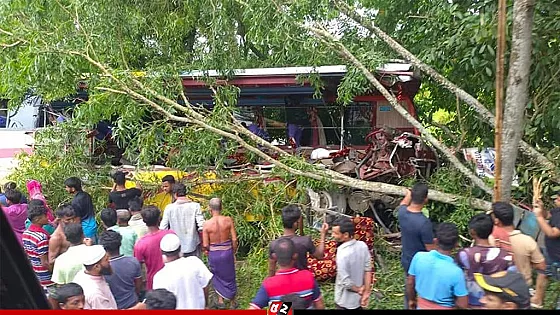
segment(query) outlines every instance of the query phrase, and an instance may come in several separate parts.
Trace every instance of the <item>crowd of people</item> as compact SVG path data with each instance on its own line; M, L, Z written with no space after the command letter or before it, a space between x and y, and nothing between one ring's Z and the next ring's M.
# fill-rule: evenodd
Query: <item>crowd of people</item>
M112 175L115 183L109 195L107 207L98 212L103 230L99 235L95 209L90 195L83 190L81 180L73 176L64 182L66 191L73 196L72 203L60 205L53 213L42 193L41 184L36 181L27 182L29 200L19 191L14 183L7 183L0 198L2 208L36 275L53 309L238 309L236 273L237 236L233 219L222 214L222 204L219 198L210 199L207 211L203 211L200 204L188 199L186 186L169 175L162 179L163 195L155 205L144 204L141 187L126 188L126 174L120 171ZM459 233L457 227L451 223L434 224L421 212L428 201L428 187L420 182L411 188L398 210L402 247L401 263L404 270L405 288L405 309L475 309L480 308L503 309L522 309L542 307L549 278L558 278L560 263L560 196L554 196L556 208L546 212L542 202L535 204L533 211L545 236L545 247L541 249L533 238L514 229L514 208L508 203L498 202L493 204L491 213L474 215L468 226L473 245L459 250ZM330 225L323 223L317 247L310 236L296 235L303 214L297 205L288 205L282 209L283 235L270 243L269 250L269 272L247 308L252 309L266 308L273 301L292 302L293 309L325 309L319 282L308 268L307 257L323 259L328 231L337 243L334 301L337 309L364 309L370 305L372 285L372 256L367 244L356 239L354 222L346 217L339 217ZM217 294L217 302L211 306L208 299L210 286ZM533 270L537 273L535 291L529 290L533 283ZM204 254L207 258L208 266L202 260Z

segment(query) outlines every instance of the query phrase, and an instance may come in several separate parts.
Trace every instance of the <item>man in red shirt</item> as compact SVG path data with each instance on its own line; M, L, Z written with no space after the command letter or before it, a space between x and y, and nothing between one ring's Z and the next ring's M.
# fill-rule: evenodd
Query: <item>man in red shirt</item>
M267 307L271 301L280 301L284 295L295 294L304 299L306 308L313 306L314 309L324 309L324 303L321 292L312 272L305 270L299 270L294 267L298 255L293 241L286 238L281 238L276 242L273 254L274 258L279 266L279 269L274 276L266 278L263 282L256 295L250 304L249 309L261 309Z
M168 234L175 234L175 232L171 230L159 230L160 210L154 206L147 206L141 210L142 217L148 228L148 232L145 236L138 240L134 247L134 257L136 257L141 264L145 264L147 277L146 282L146 291L152 290L153 284L153 278L156 273L164 267L160 245L161 239Z
M22 235L23 248L28 256L34 271L41 284L46 290L54 284L51 280L52 265L49 264L48 255L49 236L48 232L44 230L42 226L48 224L47 211L45 207L42 203L28 205L28 216L31 222L31 224L27 230Z

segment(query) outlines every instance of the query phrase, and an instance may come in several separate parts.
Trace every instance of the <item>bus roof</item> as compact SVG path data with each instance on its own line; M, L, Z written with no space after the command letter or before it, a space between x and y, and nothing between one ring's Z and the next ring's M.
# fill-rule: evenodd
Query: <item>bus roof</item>
M237 69L233 70L235 77L262 77L285 76L290 76L310 74L315 73L324 76L338 76L342 77L347 71L347 67L343 65L334 65L330 66L308 67L290 67L268 68ZM396 63L388 63L376 69L376 72L391 74L395 74L401 76L414 76L411 64L405 63ZM194 79L207 76L210 77L222 77L223 75L219 72L215 70L208 70L204 71L198 71L184 72L179 75L184 79Z

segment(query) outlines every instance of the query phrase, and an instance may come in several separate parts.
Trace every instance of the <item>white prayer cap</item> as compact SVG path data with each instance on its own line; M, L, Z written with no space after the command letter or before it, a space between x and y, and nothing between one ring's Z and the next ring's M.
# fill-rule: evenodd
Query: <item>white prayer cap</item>
M106 251L102 245L93 245L91 246L87 246L83 252L83 258L82 263L87 266L93 265L97 263L106 255Z
M174 234L166 234L161 240L160 245L160 249L164 252L173 252L177 250L181 245L180 240L178 236Z

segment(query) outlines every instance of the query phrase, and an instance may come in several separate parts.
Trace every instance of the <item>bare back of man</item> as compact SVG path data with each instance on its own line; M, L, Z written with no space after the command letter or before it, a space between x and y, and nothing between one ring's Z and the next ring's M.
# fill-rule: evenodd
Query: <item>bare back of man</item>
M55 259L63 253L66 252L70 245L70 244L66 239L66 237L63 231L64 229L63 224L59 223L57 227L51 236L49 240L49 250L48 255L49 263L54 263Z
M214 289L218 294L218 298L217 309L225 309L224 299L230 300L230 307L234 309L238 306L235 299L237 291L236 277L235 272L235 254L237 250L237 237L236 232L232 218L221 215L221 199L214 198L209 201L209 206L212 216L210 220L205 221L203 228L203 248L206 255L208 255L208 262L211 270L214 275L212 281Z
M204 229L208 236L208 245L213 244L221 243L232 239L232 230L234 230L233 221L230 217L220 215L211 218L210 220L206 221L204 225Z

